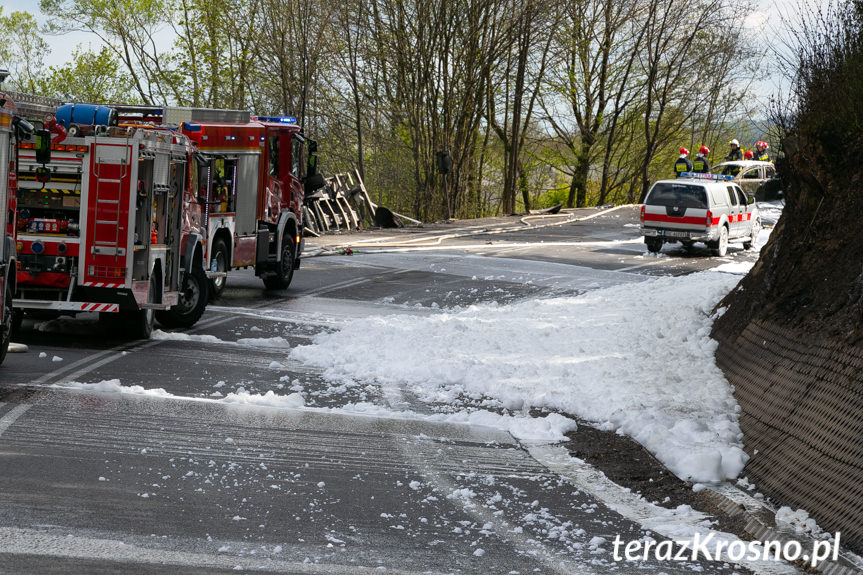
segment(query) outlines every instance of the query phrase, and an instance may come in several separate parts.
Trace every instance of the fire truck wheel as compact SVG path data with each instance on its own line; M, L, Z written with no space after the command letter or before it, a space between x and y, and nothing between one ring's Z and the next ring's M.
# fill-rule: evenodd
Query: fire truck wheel
M11 323L12 335L19 333L21 327L24 319L24 310L16 308L13 311Z
M290 285L294 270L294 252L295 254L294 239L290 233L286 233L283 238L281 260L277 265L275 273L264 276L263 280L266 288L270 290L280 290L285 289Z
M203 314L207 303L207 281L206 274L200 265L192 267L192 272L184 276L183 288L179 295L178 304L166 311L158 311L155 315L160 324L166 327L190 327L196 323Z
M11 291L8 287L5 291L3 316L4 320L0 333L0 364L2 364L5 358L11 338L13 320L12 295Z
M223 240L216 240L213 245L211 256L211 262L215 259L215 269L212 269L212 263L210 271L220 272L227 272L228 251ZM226 277L216 277L209 281L210 295L212 300L219 297L225 289Z
M128 330L128 334L131 338L138 339L149 339L152 333L154 322L154 310L150 309L142 309L134 311L122 312L118 314L124 328ZM152 302L155 301L155 295L156 291L153 277L151 277L148 292L148 301Z

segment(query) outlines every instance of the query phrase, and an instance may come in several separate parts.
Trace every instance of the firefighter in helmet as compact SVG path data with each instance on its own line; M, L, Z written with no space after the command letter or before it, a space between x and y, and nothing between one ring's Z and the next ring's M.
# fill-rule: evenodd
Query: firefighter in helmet
M726 161L736 161L743 160L743 154L739 146L739 141L736 139L732 139L729 143L730 148L730 152L725 158Z
M744 152L744 160L750 161L753 160L754 156L752 151L748 150Z
M674 165L676 177L680 177L684 172L692 172L693 166L692 162L688 159L689 151L686 147L680 147L680 155Z
M693 171L697 173L708 173L710 170L710 165L707 157L710 152L709 148L705 145L702 145L699 150L693 162Z
M769 145L764 141L758 141L755 146L754 159L760 161L770 161L767 152Z

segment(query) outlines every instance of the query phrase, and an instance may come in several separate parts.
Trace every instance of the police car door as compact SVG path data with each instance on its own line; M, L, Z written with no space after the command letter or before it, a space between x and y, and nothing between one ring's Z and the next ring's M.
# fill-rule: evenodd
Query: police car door
M747 236L750 232L752 224L752 211L754 204L754 200L751 200L739 187L735 190L741 205L741 220L738 232L741 236Z
M729 201L729 211L728 215L729 227L729 237L735 237L740 235L740 224L742 208L738 197L736 193L736 187L732 185L727 185L727 193Z

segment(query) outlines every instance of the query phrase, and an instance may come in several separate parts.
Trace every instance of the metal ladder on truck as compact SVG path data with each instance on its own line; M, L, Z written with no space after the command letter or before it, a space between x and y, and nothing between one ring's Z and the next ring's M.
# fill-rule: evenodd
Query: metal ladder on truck
M114 270L123 269L123 277L116 277L116 272L109 272L104 265L95 265L90 275L113 278L114 282L87 282L93 287L121 287L125 285L126 265L126 248L121 245L121 232L126 233L123 217L127 216L122 209L122 181L127 178L130 168L129 147L125 145L120 146L111 142L101 142L95 137L92 144L93 164L89 189L93 192L94 218L91 224L92 234L92 244L89 251L95 256L113 256Z

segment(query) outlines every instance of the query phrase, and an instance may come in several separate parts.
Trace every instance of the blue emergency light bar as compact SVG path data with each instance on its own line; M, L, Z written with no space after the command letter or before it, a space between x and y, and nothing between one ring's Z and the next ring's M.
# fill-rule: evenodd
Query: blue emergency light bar
M259 121L266 122L270 122L290 124L296 124L297 122L296 117L290 116L279 117L271 116L258 116L257 119Z
M730 175L712 174L705 173L683 172L680 177L686 178L697 179L721 180L725 180L729 181L734 180L734 177Z

